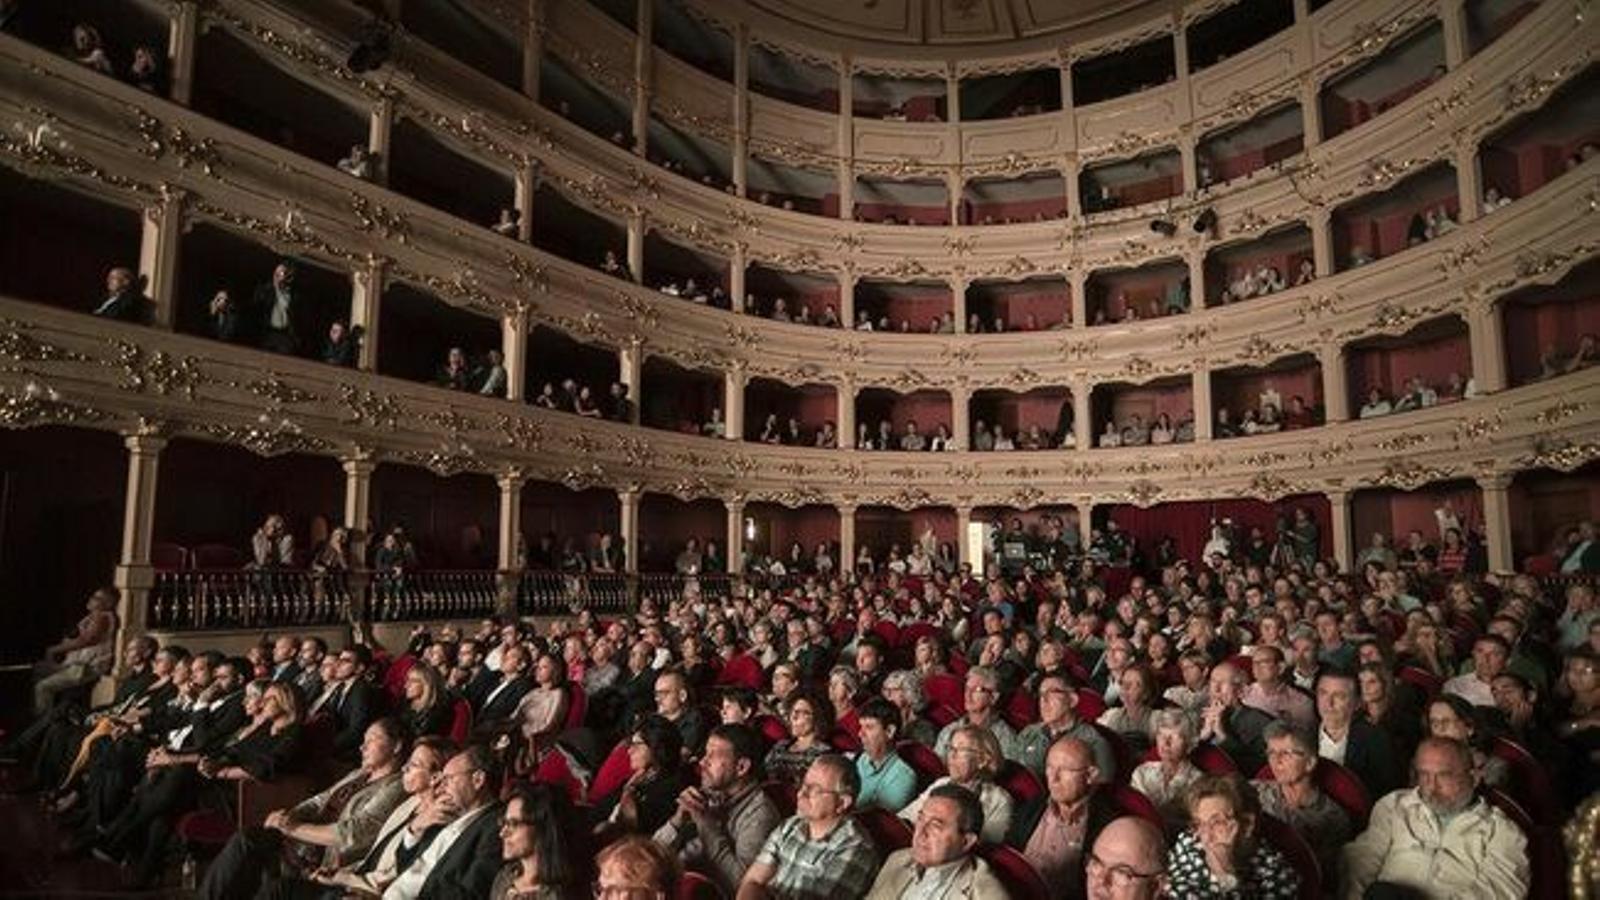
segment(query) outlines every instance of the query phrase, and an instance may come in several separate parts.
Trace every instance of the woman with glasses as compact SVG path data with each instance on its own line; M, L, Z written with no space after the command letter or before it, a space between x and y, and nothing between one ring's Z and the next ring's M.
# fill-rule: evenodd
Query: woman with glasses
M1294 900L1299 894L1299 877L1281 853L1257 839L1256 827L1260 809L1256 792L1236 773L1203 776L1190 787L1185 800L1192 827L1183 832L1169 852L1167 864L1171 895L1189 900L1231 900L1242 898Z
M597 804L595 812L599 819L595 830L598 844L625 834L652 834L663 825L675 810L677 798L685 785L681 771L682 739L679 730L672 722L658 715L649 715L641 721L627 742L630 776L618 790Z
M549 784L539 783L518 783L511 794L500 823L502 854L505 864L496 878L489 895L490 900L562 900L571 896L571 888L574 878L573 853L562 827L572 814L565 793Z
M1428 704L1422 722L1424 737L1439 737L1458 741L1470 747L1481 785L1501 788L1507 781L1510 774L1507 761L1489 752L1489 734L1487 729L1481 726L1478 709L1465 699L1452 694L1441 694Z
M1313 774L1318 764L1318 745L1312 734L1293 727L1282 721L1274 721L1264 729L1268 764L1273 778L1253 782L1263 811L1293 828L1317 854L1325 873L1336 873L1341 850L1355 835L1347 812L1317 787Z
M790 695L787 724L791 737L776 744L767 754L764 765L769 778L797 785L813 761L831 750L825 739L833 730L834 716L832 704L824 697L802 689Z
M990 730L968 724L958 729L951 738L945 756L948 775L935 781L918 797L897 814L902 819L914 824L922 807L934 789L946 784L954 784L967 789L978 797L984 813L981 840L991 843L1002 843L1010 830L1014 804L1012 797L993 780L1004 761L998 739Z

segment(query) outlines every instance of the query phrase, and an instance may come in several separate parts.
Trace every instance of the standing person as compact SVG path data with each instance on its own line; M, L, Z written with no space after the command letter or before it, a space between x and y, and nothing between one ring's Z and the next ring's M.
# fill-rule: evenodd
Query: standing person
M286 259L275 265L269 282L257 286L252 299L252 306L257 323L255 331L260 337L262 350L293 355L300 351L304 337L311 333L308 327L309 300L296 288L298 269L294 262Z

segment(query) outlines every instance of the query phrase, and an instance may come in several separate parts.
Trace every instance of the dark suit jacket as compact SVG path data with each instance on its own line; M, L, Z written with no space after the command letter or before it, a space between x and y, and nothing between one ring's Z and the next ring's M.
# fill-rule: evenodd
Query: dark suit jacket
M520 675L511 681L490 700L488 699L498 685L492 685L483 693L487 704L476 711L476 723L486 724L505 721L514 713L521 700L533 687L532 680L525 675Z
M333 747L335 755L344 758L351 757L358 751L367 727L382 714L382 697L380 691L364 678L357 678L345 688L344 695L338 704L331 709L337 729L334 736Z
M1344 765L1362 781L1374 801L1393 791L1407 786L1406 769L1409 761L1402 757L1387 732L1362 719L1356 719L1352 723L1347 741Z
M134 290L130 289L108 298L96 306L95 314L110 319L138 324L148 324L153 306L153 301Z
M1020 851L1025 849L1051 801L1048 793L1043 793L1021 806L1014 812L1005 843ZM1089 799L1088 819L1084 847L1091 846L1101 830L1120 815L1105 789L1097 789Z
M477 672L462 688L462 696L466 698L476 714L481 709L483 702L488 695L499 682L500 676L495 672L481 665Z
M499 826L504 807L498 801L478 816L444 852L419 891L419 900L474 900L487 896L502 864L502 846Z
M302 290L296 286L290 288L289 319L287 331L297 346L302 346L311 333L309 301ZM252 316L255 334L264 335L273 330L270 325L272 311L276 303L276 292L272 284L268 282L257 286L252 297Z
M220 749L250 720L243 706L243 691L237 691L214 709L198 710L191 713L191 723L194 727L186 741L185 749L209 753Z

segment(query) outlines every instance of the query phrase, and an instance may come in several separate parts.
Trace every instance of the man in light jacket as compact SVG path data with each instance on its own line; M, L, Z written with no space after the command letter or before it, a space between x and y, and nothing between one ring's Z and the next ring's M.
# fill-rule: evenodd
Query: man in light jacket
M1008 894L987 863L975 854L983 824L983 808L975 794L959 785L947 784L932 789L918 814L911 846L891 854L881 869L867 900L894 900L908 896L953 900L1007 900Z

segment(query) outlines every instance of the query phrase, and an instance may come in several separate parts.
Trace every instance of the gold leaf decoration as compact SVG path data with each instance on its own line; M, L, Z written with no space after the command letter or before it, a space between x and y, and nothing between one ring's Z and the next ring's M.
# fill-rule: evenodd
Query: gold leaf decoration
M163 396L178 392L193 401L197 386L212 381L200 369L198 360L195 356L173 357L163 351L147 352L137 344L124 340L117 339L112 342L116 349L116 365L121 367L123 375L122 389L142 393L148 390Z
M30 381L19 392L0 387L0 426L9 429L23 429L56 424L83 424L111 419L110 413L85 405L66 400L55 390Z

